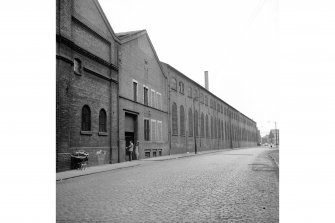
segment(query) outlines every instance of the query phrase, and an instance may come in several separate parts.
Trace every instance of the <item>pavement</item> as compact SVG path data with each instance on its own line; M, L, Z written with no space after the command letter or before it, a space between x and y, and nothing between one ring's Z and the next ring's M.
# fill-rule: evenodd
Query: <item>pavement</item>
M224 222L273 223L279 222L279 180L277 175L278 169L269 154L276 150L266 148L257 147L240 149L211 151L206 153L202 152L198 155L190 154L183 154L110 165L105 166L126 167L130 164L139 165L134 168L126 168L79 177L56 182L56 222L126 222L146 223L171 222L203 222L220 223ZM168 159L169 160L162 162L155 161ZM94 168L87 168L87 172Z
M202 151L195 154L194 152L190 153L178 154L163 156L148 158L140 160L134 160L130 162L129 161L125 162L112 164L108 164L96 166L87 167L86 169L82 170L72 170L61 172L56 173L56 181L61 181L72 178L104 172L120 169L133 167L145 164L149 161L161 161L174 159L192 157L192 156L219 152L233 150L231 149L221 149L219 150ZM235 150L240 148L234 148L234 150Z
M270 152L269 155L273 161L274 161L278 168L279 168L279 150L278 148L274 148L276 149L272 149L274 150Z

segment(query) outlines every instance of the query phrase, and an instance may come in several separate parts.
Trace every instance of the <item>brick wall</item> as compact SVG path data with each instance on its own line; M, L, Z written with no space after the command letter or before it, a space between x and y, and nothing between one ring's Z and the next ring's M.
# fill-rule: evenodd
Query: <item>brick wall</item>
M124 123L126 111L132 111L136 113L137 127L137 135L139 143L139 152L140 159L145 158L145 151L150 151L152 156L154 150L162 150L162 155L169 155L168 130L168 124L166 84L166 80L160 67L160 63L157 59L149 43L149 39L145 33L136 39L127 42L121 45L119 53L120 65L120 81L119 122L119 130L120 150L121 162L126 160L125 143L125 136ZM162 121L162 140L148 141L144 141L144 118L150 119L150 125L151 125L151 119ZM162 107L160 108L152 107L150 103L151 99L151 89L153 89L157 92L161 93ZM133 102L133 80L136 80L138 84L137 97L137 102ZM144 85L149 89L149 106L144 105ZM151 126L150 127L150 134L152 130Z
M242 142L241 140L233 139L230 140L227 136L228 134L225 129L225 122L233 125L242 127L242 124L224 114L224 108L221 113L221 106L228 108L229 106L210 94L205 90L186 78L174 69L163 63L164 70L168 77L168 83L171 83L171 78L175 78L177 81L177 91L170 89L170 110L174 101L177 105L178 123L178 135L171 135L171 150L174 154L189 152L194 152L195 150L194 129L193 132L193 136L189 137L188 112L189 108L191 108L193 116L194 114L194 110L198 110L198 130L199 136L196 137L197 151L201 151L237 147L254 146L255 142ZM202 93L208 97L208 107L204 103L200 103L200 99L199 99L193 103L193 98L188 98L188 89L191 85L192 89L192 97L194 97L194 88L198 93L198 97ZM184 106L185 116L185 136L180 136L180 105ZM221 120L223 124L219 131L217 126L213 125L213 127L217 129L216 137L212 137L211 126L211 117L221 126ZM220 105L220 110L211 108L210 103L210 99L214 99L215 103ZM201 114L204 114L204 137L201 137ZM208 117L208 125L210 137L206 137L206 113ZM179 82L184 82L184 95L179 90ZM172 119L170 116L169 123L172 127ZM193 121L194 124L194 116Z
M117 125L118 115L117 103L118 93L118 84L112 80L117 80L118 73L110 64L115 64L117 61L117 47L118 43L113 38L113 34L108 28L105 20L99 10L99 6L96 0L74 1L67 1L59 0L57 3L57 34L60 34L57 38L56 97L56 141L57 163L57 171L63 171L71 168L70 155L77 150L83 150L89 153L89 166L118 162L118 129ZM91 128L90 135L81 131L81 113L84 105L89 105L91 112ZM107 119L107 133L103 134L99 133L99 113L102 108L106 111ZM73 62L74 58L80 59L82 67L82 71L79 75L74 72L73 67Z

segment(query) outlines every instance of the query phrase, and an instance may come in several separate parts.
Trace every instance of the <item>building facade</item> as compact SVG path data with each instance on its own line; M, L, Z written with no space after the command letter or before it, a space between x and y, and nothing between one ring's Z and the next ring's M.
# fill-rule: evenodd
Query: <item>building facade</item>
M126 148L131 140L139 143L139 159L189 152L252 146L257 146L257 128L255 122L213 94L208 89L208 81L205 88L171 66L160 61L146 31L142 30L115 34L97 0L56 0L56 155L57 171L63 171L71 169L71 154L79 150L89 153L89 166L123 162L128 160Z
M117 58L120 42L114 33L99 4L96 0L56 0L56 7L56 155L57 171L63 171L71 168L71 153L82 149L90 154L89 165L98 165L118 162L118 128L117 124L118 114L117 96L118 92L118 62Z
M169 104L170 106L170 122L171 154L227 148L231 148L253 146L257 146L257 130L256 123L217 97L208 90L192 80L172 66L166 63L162 63L168 78Z
M269 137L270 141L271 144L275 145L279 145L279 129L271 129L269 135L270 136L272 137Z
M119 134L121 157L121 161L127 161L128 157L125 150L131 140L139 143L139 159L165 155L169 155L168 122L167 89L167 79L164 73L160 62L148 35L145 30L131 32L121 33L116 34L122 42L119 52L119 61L120 65L119 76L120 83L119 96Z

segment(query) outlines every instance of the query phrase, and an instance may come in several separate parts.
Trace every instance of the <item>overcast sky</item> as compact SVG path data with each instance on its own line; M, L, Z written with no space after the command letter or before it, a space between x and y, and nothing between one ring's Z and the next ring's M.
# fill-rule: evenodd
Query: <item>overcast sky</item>
M279 107L277 100L279 90L277 82L279 71L278 51L279 47L278 14L278 0L207 0L189 1L171 0L167 1L147 0L124 0L120 1L100 0L99 1L115 33L120 32L146 29L153 44L160 60L169 64L200 84L204 86L204 71L209 70L209 87L210 91L249 117L256 121L262 135L267 134L271 128L275 127L275 120L279 129Z

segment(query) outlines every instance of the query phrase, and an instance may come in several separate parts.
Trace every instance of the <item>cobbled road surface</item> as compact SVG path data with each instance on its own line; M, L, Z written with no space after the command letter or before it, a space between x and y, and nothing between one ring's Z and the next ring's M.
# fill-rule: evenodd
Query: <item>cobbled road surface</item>
M57 201L56 208L57 222L249 222L266 223L279 222L279 170L269 155L271 149L261 148L247 148L249 149L224 150L219 152L163 161L144 161L143 165L69 179L57 183Z

